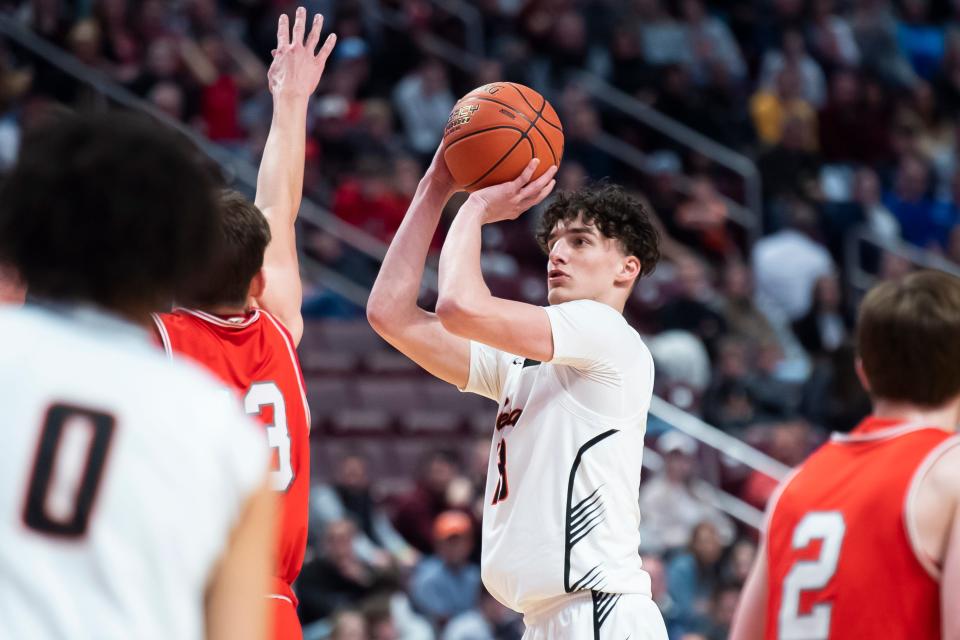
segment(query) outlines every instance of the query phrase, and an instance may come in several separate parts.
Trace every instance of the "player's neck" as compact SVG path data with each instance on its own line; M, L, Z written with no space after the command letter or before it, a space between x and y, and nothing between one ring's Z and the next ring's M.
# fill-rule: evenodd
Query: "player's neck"
M908 403L881 399L875 399L872 415L877 418L888 420L895 420L939 428L951 432L957 431L958 425L960 425L960 402L955 399L939 407L923 407Z

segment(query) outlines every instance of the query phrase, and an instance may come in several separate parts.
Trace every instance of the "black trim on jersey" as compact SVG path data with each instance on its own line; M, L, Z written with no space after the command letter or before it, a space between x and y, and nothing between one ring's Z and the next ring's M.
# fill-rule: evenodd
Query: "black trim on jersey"
M593 607L594 640L600 640L600 629L613 610L613 609L623 594L615 593L606 593L595 591L591 591Z
M571 467L568 482L566 510L564 569L564 586L567 593L582 589L601 588L604 579L598 565L591 569L575 583L571 584L570 577L570 561L573 547L595 528L603 520L604 510L599 493L599 487L575 506L572 503L575 477L583 456L589 449L619 431L615 429L610 429L589 440L579 449Z
M523 368L530 367L538 366L543 363L539 361L534 360L529 358L526 358L523 362Z

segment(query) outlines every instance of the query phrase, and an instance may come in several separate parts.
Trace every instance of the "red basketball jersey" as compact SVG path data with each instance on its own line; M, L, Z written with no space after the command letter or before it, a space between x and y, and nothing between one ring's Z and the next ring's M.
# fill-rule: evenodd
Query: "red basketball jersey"
M940 639L939 567L920 550L907 508L930 465L949 448L960 445L960 439L940 429L869 417L849 435L836 435L808 459L782 487L771 508L767 525L768 601L765 638L772 640L859 640L878 637L887 640Z
M196 310L179 308L172 312L154 316L160 338L166 351L184 355L205 366L237 393L246 412L259 418L266 427L273 458L271 481L273 488L282 494L282 519L279 533L275 592L271 595L287 598L296 606L296 600L291 588L302 566L307 534L310 460L309 455L309 431L310 419L303 378L292 338L284 326L270 314L262 310L255 310L243 316L224 318Z

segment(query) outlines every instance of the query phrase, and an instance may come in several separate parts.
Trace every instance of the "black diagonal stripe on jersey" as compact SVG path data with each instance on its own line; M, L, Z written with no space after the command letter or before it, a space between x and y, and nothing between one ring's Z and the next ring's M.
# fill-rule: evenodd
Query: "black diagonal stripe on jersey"
M538 366L543 363L539 361L534 360L529 358L526 358L523 363L523 368L529 367Z
M601 509L595 522L591 520L585 534L583 529L585 521L581 520L574 524L575 509L580 511L577 515L584 515L583 505L589 499L598 492L593 492L588 498L579 502L575 508L572 502L575 477L584 455L589 449L619 431L615 429L611 429L596 436L580 447L572 464L568 481L566 511L564 569L564 584L566 593L570 593L578 589L577 585L571 585L570 573L571 555L574 545L603 520L603 513ZM584 576L577 584L584 582ZM583 588L582 584L579 588Z

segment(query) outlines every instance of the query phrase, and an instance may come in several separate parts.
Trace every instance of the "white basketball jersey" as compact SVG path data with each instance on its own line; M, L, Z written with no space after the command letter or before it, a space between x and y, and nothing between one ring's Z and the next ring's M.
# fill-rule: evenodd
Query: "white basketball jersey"
M504 605L526 614L552 605L576 591L595 591L600 615L609 612L620 593L650 594L650 581L638 554L640 517L638 499L644 436L654 374L652 357L636 331L611 307L587 299L547 307L555 347L551 363L539 363L472 343L470 375L466 389L500 402L488 471L483 519L481 571L485 586Z
M209 376L185 362L168 360L143 330L115 318L87 309L28 308L0 310L0 443L0 639L198 639L204 637L204 590L245 502L266 476L267 453L263 435Z

